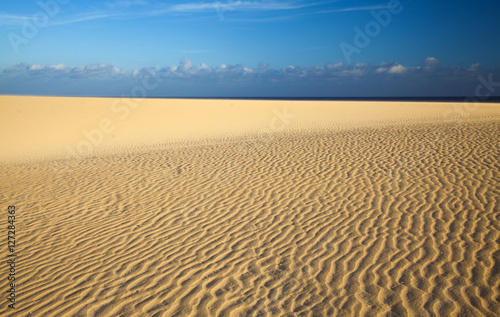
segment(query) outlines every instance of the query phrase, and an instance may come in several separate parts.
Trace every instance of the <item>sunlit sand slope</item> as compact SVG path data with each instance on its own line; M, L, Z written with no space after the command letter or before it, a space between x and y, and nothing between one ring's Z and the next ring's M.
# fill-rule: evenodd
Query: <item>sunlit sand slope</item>
M500 104L391 102L325 101L233 100L94 98L0 96L0 162L27 160L33 161L49 157L80 158L108 153L129 152L138 148L155 148L164 143L187 143L214 138L218 141L244 135L260 139L267 139L279 132L303 130L332 130L393 125L405 125L424 122L457 123L487 118L500 120Z
M202 142L84 158L12 164L4 163L1 168L0 200L6 215L7 205L17 205L17 309L13 314L5 303L0 305L0 316L440 316L497 316L500 309L500 143L500 120L488 118L451 123L403 124L330 130L304 129L277 133L270 139L235 138L221 142ZM7 265L1 265L0 274L6 277Z

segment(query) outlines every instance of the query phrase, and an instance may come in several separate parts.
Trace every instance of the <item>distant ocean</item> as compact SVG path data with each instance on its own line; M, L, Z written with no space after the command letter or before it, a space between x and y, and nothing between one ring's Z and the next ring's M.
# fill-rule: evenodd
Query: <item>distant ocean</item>
M247 100L286 100L295 101L293 100L302 101L395 101L418 102L470 102L475 101L493 103L500 103L500 96L493 96L484 100L480 100L476 98L463 96L465 97L181 97L183 96L175 97L156 97L158 96L150 97L149 96L145 98L160 99L224 99Z
M136 98L155 99L214 99L237 100L279 100L302 101L379 101L424 102L458 102L456 103L467 102L494 103L500 103L500 96L492 96L485 99L481 100L473 96L468 96L458 97L454 96L450 97L244 97L222 96L211 97L197 96L193 97L185 96L149 96L145 97L138 97ZM114 96L90 95L32 95L28 94L24 96L67 97L75 97L98 98L120 98L133 97L128 95Z

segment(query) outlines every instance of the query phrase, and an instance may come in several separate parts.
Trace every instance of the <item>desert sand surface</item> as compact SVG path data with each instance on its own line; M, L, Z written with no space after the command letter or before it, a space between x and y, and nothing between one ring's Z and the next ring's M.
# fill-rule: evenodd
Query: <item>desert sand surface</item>
M0 316L498 316L500 305L500 104L483 103L476 105L444 103L213 100L16 97L0 95L0 147L2 235L7 236L7 206L16 205L16 310L9 309L4 295L0 305ZM3 294L7 291L8 264L4 261L0 268ZM1 258L8 256L6 238Z

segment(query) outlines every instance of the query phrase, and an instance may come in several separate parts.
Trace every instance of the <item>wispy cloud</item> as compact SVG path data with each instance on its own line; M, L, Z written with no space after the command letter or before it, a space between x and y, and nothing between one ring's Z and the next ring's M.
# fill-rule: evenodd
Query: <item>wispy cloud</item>
M293 14L283 15L271 17L257 18L233 18L228 21L235 22L263 23L276 22L289 20L296 19L308 16L323 15L335 13L349 12L360 11L367 11L385 9L387 8L387 5L375 5L373 6L366 6L352 7L321 10L304 11ZM311 5L314 6L323 4L325 3L318 3Z
M48 25L49 26L56 26L70 24L89 21L101 19L105 19L113 17L117 17L122 16L121 14L117 13L118 14L106 13L93 13L95 14L91 14L79 17L75 17L71 19L53 22Z
M386 5L380 4L382 5L363 6L352 7L335 9L326 11L322 11L323 13L336 12L340 12L359 11L366 11L375 10L386 9L387 7L387 5Z
M150 3L148 1L144 0L114 0L116 1L111 1L106 3L105 5L108 7L113 8L121 8L135 6L142 6L147 5Z
M22 16L17 15L7 14L0 13L0 26L9 25L21 25L26 22L32 20L32 17Z
M99 12L96 12L83 15L74 16L69 18L65 20L58 20L52 19L47 22L46 27L63 25L76 23L89 21L93 20L124 16L124 14L117 13L105 12L97 13ZM26 23L33 21L33 17L4 14L0 14L0 26L13 25L17 25L21 26Z
M117 0L105 3L102 10L88 12L81 14L73 15L61 14L50 20L47 26L57 26L78 23L100 19L107 19L111 18L122 19L136 19L176 14L199 14L206 13L211 14L229 12L252 12L257 13L262 12L291 12L295 10L295 14L269 17L270 16L257 16L246 18L233 19L234 22L269 22L285 20L311 14L322 14L330 12L335 12L359 10L378 7L369 7L349 8L308 12L298 12L299 9L318 7L340 1L336 0L319 2L289 1L235 1L195 2L170 5L154 3L144 0ZM6 13L0 13L0 26L5 25L21 25L32 20L32 16L15 15ZM129 10L133 6L137 6L137 9Z
M212 11L216 8L227 11L274 11L293 10L316 6L323 4L330 3L336 1L308 3L287 2L267 1L266 2L260 1L233 1L221 2L217 1L212 3L190 3L175 5L170 7L171 10L177 12L195 12Z

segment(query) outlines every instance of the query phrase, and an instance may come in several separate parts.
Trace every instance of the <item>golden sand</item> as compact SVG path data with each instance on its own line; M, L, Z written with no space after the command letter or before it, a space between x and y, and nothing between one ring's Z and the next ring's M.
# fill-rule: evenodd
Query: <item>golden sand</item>
M437 103L202 100L123 100L107 98L53 98L0 96L0 151L2 228L7 226L7 205L16 205L16 313L7 307L6 295L0 303L0 316L497 316L500 309L500 104L461 105ZM6 294L8 269L6 262L0 268ZM8 254L5 240L1 258Z

